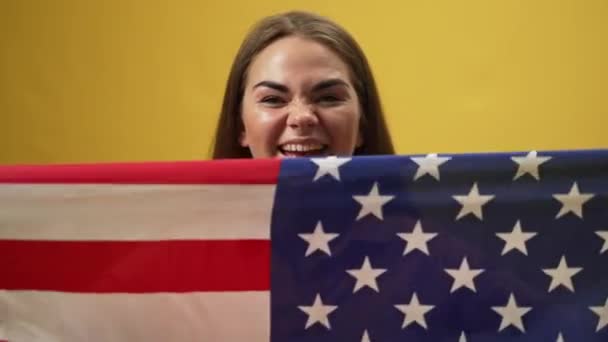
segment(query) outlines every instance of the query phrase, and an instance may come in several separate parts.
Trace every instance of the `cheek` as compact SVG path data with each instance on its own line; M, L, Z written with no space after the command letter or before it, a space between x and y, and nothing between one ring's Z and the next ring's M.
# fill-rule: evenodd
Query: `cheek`
M332 141L332 145L337 149L337 152L348 153L353 151L357 142L357 137L359 133L360 112L354 105L353 108L337 111L326 116L324 122Z
M245 128L245 133L247 141L251 148L257 151L261 151L271 147L274 148L276 141L282 130L282 121L281 116L276 113L271 109L264 109L253 107L243 108L243 121Z

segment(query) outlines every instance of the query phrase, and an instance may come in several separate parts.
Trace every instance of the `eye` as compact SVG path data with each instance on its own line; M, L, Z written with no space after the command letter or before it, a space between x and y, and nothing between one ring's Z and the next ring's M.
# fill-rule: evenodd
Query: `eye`
M329 95L324 95L319 97L316 101L322 104L331 105L337 104L343 100L339 97L334 95L328 94Z
M278 96L272 95L268 96L266 96L261 99L260 102L273 107L277 107L283 105L285 102L285 100Z

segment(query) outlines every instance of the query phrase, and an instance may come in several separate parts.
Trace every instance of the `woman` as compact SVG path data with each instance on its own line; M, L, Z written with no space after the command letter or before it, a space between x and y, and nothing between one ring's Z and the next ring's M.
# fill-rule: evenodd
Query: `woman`
M259 22L247 36L241 46L230 71L215 139L213 154L213 159L238 158L252 158L301 157L331 155L345 156L350 155L393 154L394 150L385 122L375 82L366 58L356 41L342 28L325 18L306 12L289 12L265 18Z

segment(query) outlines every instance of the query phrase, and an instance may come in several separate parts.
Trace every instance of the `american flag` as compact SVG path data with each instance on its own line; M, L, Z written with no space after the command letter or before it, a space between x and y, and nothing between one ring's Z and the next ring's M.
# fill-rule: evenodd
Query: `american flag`
M0 271L0 330L8 340L197 341L608 341L608 151L604 150L478 154L304 158L282 160L46 167L5 167L0 173Z

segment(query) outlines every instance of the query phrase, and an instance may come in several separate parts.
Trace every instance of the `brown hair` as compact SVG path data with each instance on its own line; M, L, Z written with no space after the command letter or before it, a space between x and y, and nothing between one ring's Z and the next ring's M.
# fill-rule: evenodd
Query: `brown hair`
M292 35L297 35L314 40L333 50L350 67L352 80L360 102L362 113L360 127L364 144L355 150L354 155L394 154L392 142L385 122L376 84L367 60L362 50L352 36L341 27L326 18L311 13L294 11L271 16L263 19L250 31L241 45L231 69L226 87L213 148L213 159L236 158L252 158L249 149L239 144L239 136L244 129L241 114L241 102L243 97L247 71L254 57L266 47L278 39Z

